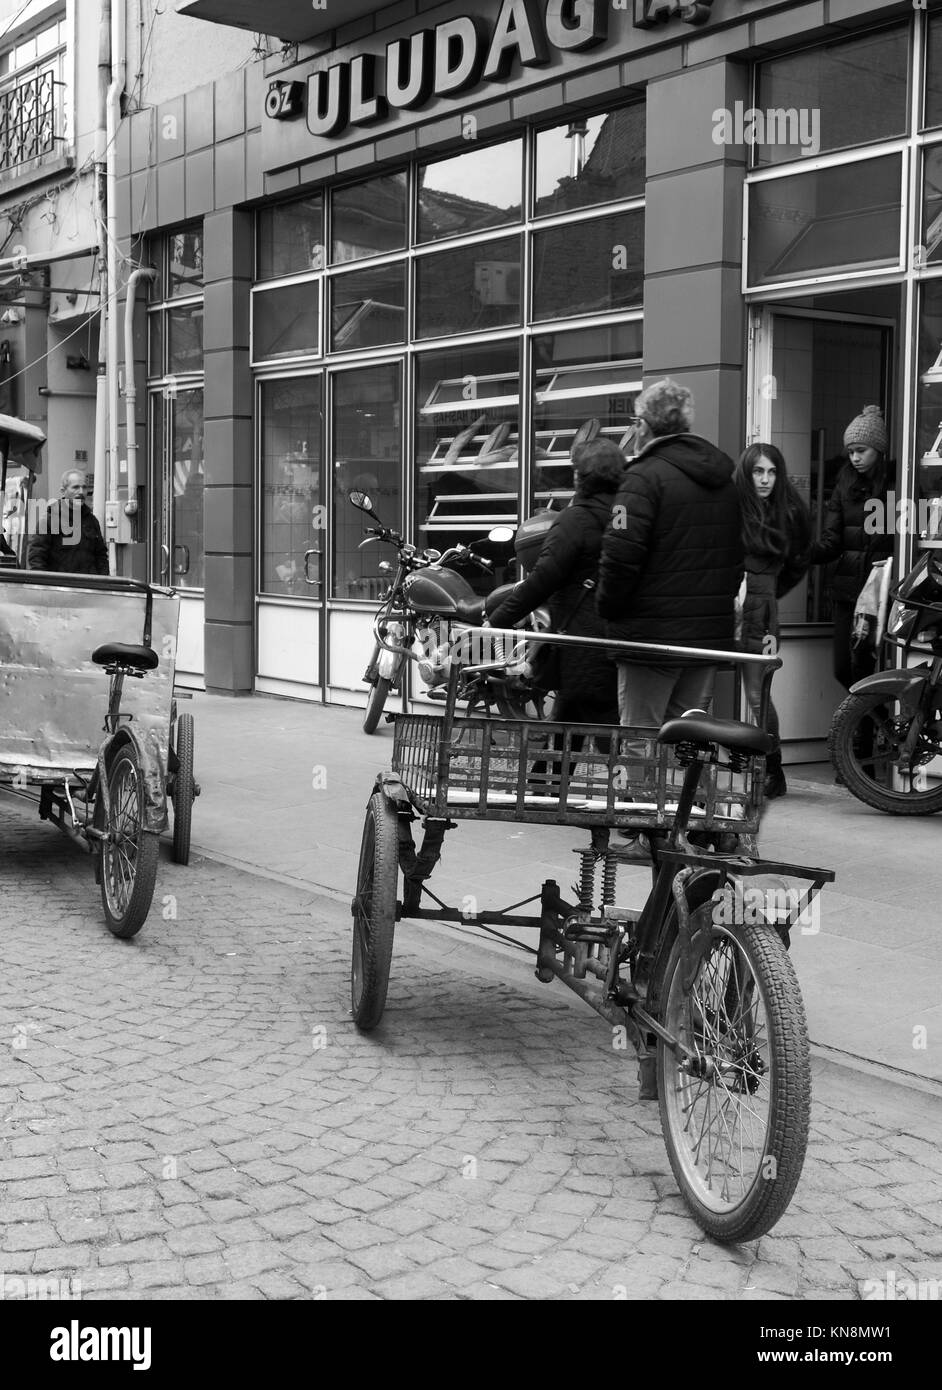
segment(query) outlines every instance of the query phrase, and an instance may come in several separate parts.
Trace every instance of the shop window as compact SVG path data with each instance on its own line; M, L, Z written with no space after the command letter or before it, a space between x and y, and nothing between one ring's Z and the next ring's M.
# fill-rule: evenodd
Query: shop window
M749 185L749 285L754 286L817 276L900 266L902 156L897 154L755 183Z
M149 373L150 379L203 372L203 240L201 227L189 227L160 236L150 244L149 255L158 272L148 309Z
M924 122L926 127L936 127L942 125L942 11L938 11L929 16L927 31L927 43Z
M517 325L521 322L521 240L515 236L430 254L416 259L416 338L443 336Z
M363 538L363 517L348 502L348 491L355 489L368 493L383 523L396 529L400 523L400 481L402 445L401 416L401 369L399 363L387 363L336 373L333 377L333 424L331 450L333 461L333 520L334 532L332 597L339 599L377 599L379 590L375 553L358 549Z
M404 342L406 327L406 266L402 264L355 271L332 277L330 285L331 351L351 350Z
M896 138L907 134L909 103L909 28L906 24L788 55L758 65L755 104L760 113L771 113L755 131L754 159L757 165L777 164L844 148Z
M608 328L595 328L566 333L540 335L533 340L533 417L534 431L533 502L536 508L565 506L573 492L571 451L576 438L608 438L629 457L634 447L634 402L642 386L642 326L640 321Z
M455 544L484 539L493 527L517 524L520 463L519 346L517 341L422 354L417 360L415 425L416 497L415 534L417 544L444 550Z
M33 161L52 159L64 152L68 136L66 121L67 22L64 16L46 21L40 29L23 36L0 51L0 173L14 173ZM25 4L13 18L13 23L29 8Z
M536 186L535 215L544 216L626 199L643 196L645 180L645 106L643 102L602 115L578 119L536 134Z
M167 299L189 298L203 291L203 236L201 228L188 228L170 234L166 239L167 255Z
M917 254L917 263L923 265L942 263L942 144L924 149L923 213L921 249Z
M915 454L918 470L918 493L923 505L916 512L916 529L923 547L942 548L942 280L930 280L922 285L919 327L919 385L916 422L917 433Z
M536 233L533 238L533 318L537 321L583 314L593 314L640 307L643 300L644 274L644 214L641 210L597 219L573 222Z
M322 378L318 374L284 381L265 381L260 386L261 455L261 590L263 594L320 599L320 553L323 549L322 471L321 448Z
M257 236L258 280L264 280L301 274L322 269L325 262L324 235L324 206L322 194L315 194L305 198L263 209L259 211Z
M523 141L515 140L504 144L473 150L455 157L419 167L417 177L418 190L417 239L419 243L484 231L520 221L523 160Z
M402 250L406 247L408 175L403 172L384 176L353 186L334 190L331 200L331 260L334 264Z
M320 285L316 280L256 291L252 296L253 313L253 357L257 360L292 357L305 353L320 354Z

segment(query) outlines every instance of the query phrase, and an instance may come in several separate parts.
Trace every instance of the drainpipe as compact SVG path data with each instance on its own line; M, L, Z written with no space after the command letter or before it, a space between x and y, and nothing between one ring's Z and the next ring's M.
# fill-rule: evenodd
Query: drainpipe
M96 382L96 423L94 465L93 511L103 531L105 527L105 506L107 483L108 395L106 323L109 311L108 296L110 283L106 255L100 255L99 264L100 281L98 367ZM98 84L98 119L95 154L98 243L103 252L107 245L107 188L106 179L108 98L111 75L111 0L102 0L99 17Z
M125 309L124 375L125 383L126 439L128 474L128 499L124 509L126 515L132 516L138 511L137 489L136 380L134 359L133 326L137 286L140 281L154 282L157 277L157 270L150 268L136 268L128 279Z
M118 279L117 222L117 178L116 145L117 131L121 118L121 101L126 81L125 23L125 0L111 0L110 69L111 79L107 95L107 275L109 296L107 322L108 473L108 501L117 509L119 477L118 438L119 398L118 370L119 358L119 333L116 294ZM116 547L113 535L109 540L109 556L112 573L116 573Z

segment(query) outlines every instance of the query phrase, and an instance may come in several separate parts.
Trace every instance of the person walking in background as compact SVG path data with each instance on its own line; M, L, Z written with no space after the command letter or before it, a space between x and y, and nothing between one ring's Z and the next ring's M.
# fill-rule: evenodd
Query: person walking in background
M555 632L563 628L571 636L605 638L605 626L595 609L592 591L585 586L596 581L603 534L611 518L615 495L625 473L626 457L610 439L597 438L572 449L575 497L550 528L534 568L489 618L491 627L509 628L548 599ZM618 706L615 671L604 651L559 649L559 686L554 718L561 721L609 724L618 724Z
M846 427L843 441L848 460L838 475L826 511L820 540L811 544L811 564L838 562L831 581L833 632L833 669L836 680L847 689L874 670L877 655L869 644L854 642L854 607L875 562L893 555L893 528L889 520L886 493L895 480L895 464L887 461L888 435L882 412L877 405L869 405ZM869 512L878 518L875 526L872 517L868 529ZM866 505L875 501L882 504L875 509Z
M780 633L777 602L800 581L810 564L811 525L809 511L788 478L784 457L774 445L759 443L749 446L739 459L734 477L741 504L746 577L742 614L741 649L748 654L777 654ZM767 756L764 793L767 800L784 795L787 790L780 745ZM743 666L743 685L747 706L755 722L759 723L763 672L759 666ZM779 718L773 702L769 701L766 728L778 740L780 735Z
M727 650L734 649L735 601L743 573L742 521L732 459L705 439L693 434L693 398L690 391L667 377L645 388L635 400L637 454L625 473L602 545L596 606L611 639ZM617 662L621 724L654 729L692 708L710 708L716 668L705 663L686 665L621 661Z
M61 487L62 497L50 503L42 520L42 529L31 539L28 550L28 568L32 570L109 575L108 550L97 519L85 501L87 488L85 474L78 470L70 470L63 475Z

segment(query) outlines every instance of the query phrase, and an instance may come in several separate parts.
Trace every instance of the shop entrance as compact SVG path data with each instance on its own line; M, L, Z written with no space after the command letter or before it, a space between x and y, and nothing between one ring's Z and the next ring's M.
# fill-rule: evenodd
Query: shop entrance
M203 510L204 467L203 454L203 388L153 393L151 404L152 511L151 562L153 582L174 587L184 600L181 604L176 668L184 684L189 676L198 685L204 673L204 543Z
M884 408L891 440L900 433L894 403L899 398L896 359L901 306L897 287L881 288L754 307L751 324L748 442L766 441L778 447L784 455L791 479L811 510L814 537L820 537L830 495L843 462L843 434L848 423L869 403ZM785 668L776 681L776 702L780 712L787 759L794 762L824 757L823 743L833 712L845 693L832 677L830 568L818 566L780 604Z

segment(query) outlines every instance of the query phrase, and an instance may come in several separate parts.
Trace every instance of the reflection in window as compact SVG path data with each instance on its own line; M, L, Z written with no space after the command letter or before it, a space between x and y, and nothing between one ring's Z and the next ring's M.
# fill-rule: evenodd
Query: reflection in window
M521 139L470 152L418 168L418 194L417 241L421 243L455 235L464 235L518 222L521 214L522 163L523 145Z
M645 106L643 102L604 115L575 119L571 122L536 134L536 192L535 215L542 216L643 195L645 179Z
M166 312L168 339L168 371L172 374L203 371L203 304L199 303L178 308L169 308Z
M405 249L406 241L408 175L404 172L380 177L352 187L337 189L332 196L332 232L331 255L332 264Z
M926 63L925 117L924 121L925 127L936 127L942 125L942 12L936 12L929 17Z
M519 458L519 348L515 342L422 354L417 363L415 424L416 488L415 534L418 545L444 549L471 539L482 540L495 525L517 525ZM506 563L510 557L505 548L490 557ZM478 578L470 569L466 576L474 584ZM479 552L489 555L486 544Z
M758 110L776 112L775 132L756 131L766 137L756 148L756 163L762 165L780 163L829 151L898 137L906 133L908 121L909 24L776 58L758 66ZM818 140L811 144L815 123L818 127Z
M172 546L172 582L175 588L202 590L204 584L203 499L204 490L203 419L203 390L190 390L180 394L171 406L172 488L173 499Z
M269 594L321 599L320 583L308 582L321 579L322 536L320 431L322 379L319 375L283 381L263 382L260 389L262 518L261 592Z
M639 307L643 302L644 274L644 212L639 211L572 223L536 233L533 239L533 318L537 320Z
M405 266L401 265L356 271L333 277L330 283L331 313L331 351L338 351L404 342L406 325L405 304Z
M301 199L260 210L258 217L258 279L267 279L299 274L322 269L325 261L323 221L323 198L319 193Z
M169 282L167 298L180 298L199 294L203 287L203 241L202 228L182 230L168 236Z
M416 260L416 336L420 338L448 335L519 324L521 320L520 238L512 237L426 256Z
M924 156L924 191L921 264L930 264L942 262L942 145L925 148Z
M320 352L319 331L319 287L316 281L256 292L253 297L253 353L256 360L293 356L305 352L315 354Z
M828 271L843 272L897 265L900 259L901 155L894 155L803 174L792 175L751 185L749 193L749 281L751 285L795 279Z
M533 340L534 504L537 508L565 506L572 494L571 450L575 441L607 437L630 456L634 442L634 400L642 385L642 325L638 323L539 336Z
M377 599L382 586L377 571L376 547L358 550L363 537L363 516L347 501L350 489L368 492L383 523L397 529L400 518L401 390L399 363L390 363L335 374L333 381L333 433L331 455L334 461L333 494L334 552L332 596L339 599Z

